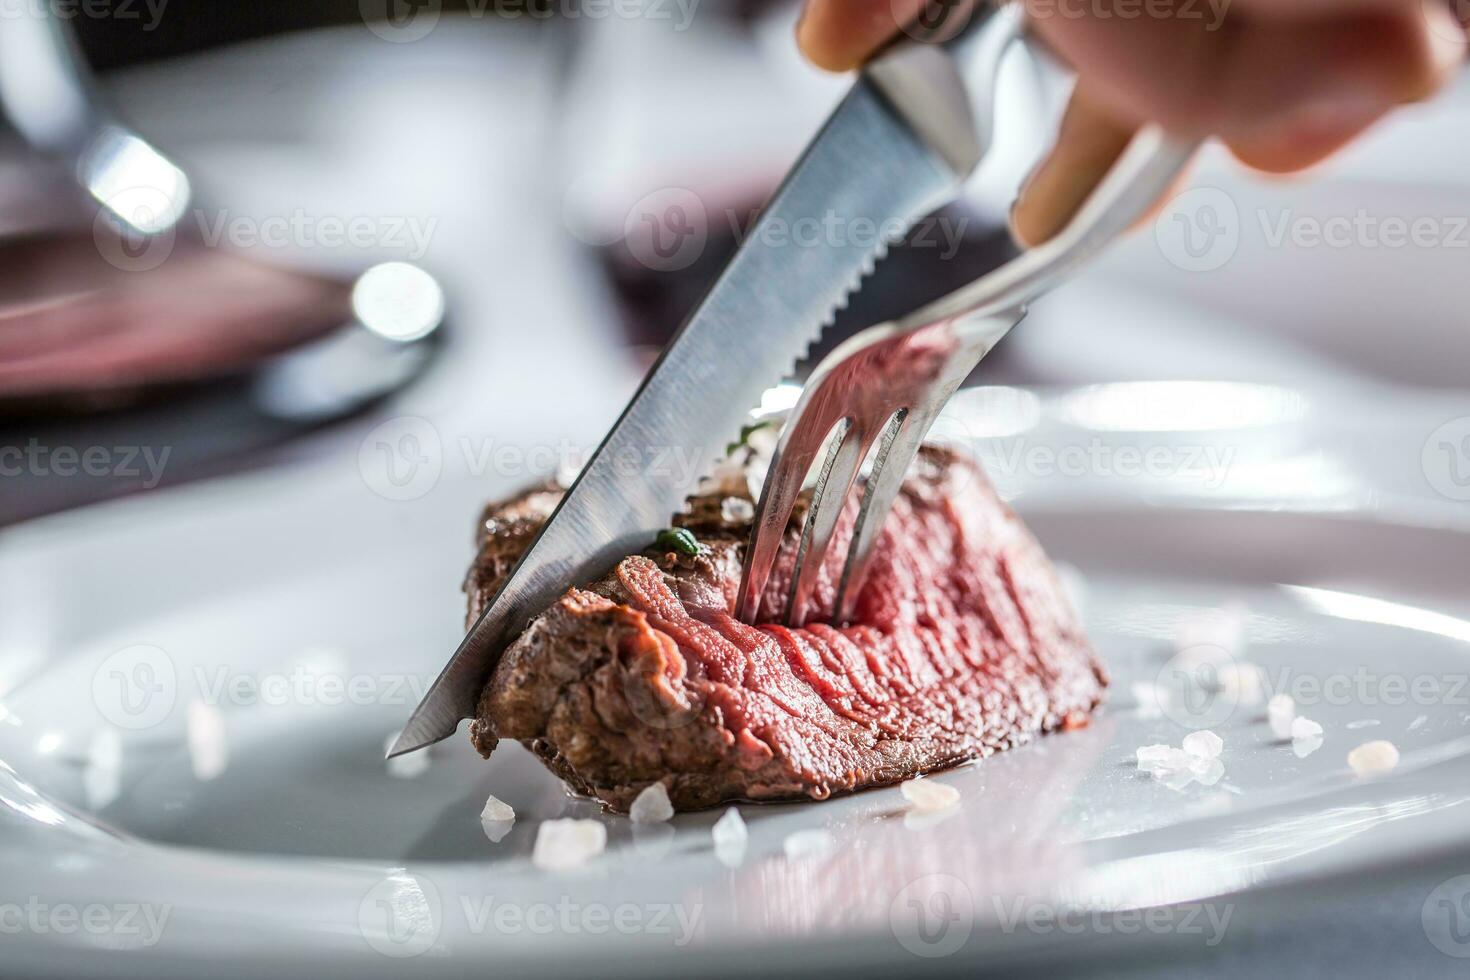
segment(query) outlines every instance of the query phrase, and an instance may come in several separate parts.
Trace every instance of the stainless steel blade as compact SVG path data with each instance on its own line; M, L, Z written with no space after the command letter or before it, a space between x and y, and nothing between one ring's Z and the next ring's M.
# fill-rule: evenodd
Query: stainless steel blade
M393 746L393 756L448 737L474 710L482 685L504 645L570 585L595 578L619 559L647 547L734 437L765 389L788 374L887 246L871 229L901 233L929 211L952 198L967 173L960 173L907 124L866 76L847 95L751 229L728 267L672 342L486 612L476 622Z

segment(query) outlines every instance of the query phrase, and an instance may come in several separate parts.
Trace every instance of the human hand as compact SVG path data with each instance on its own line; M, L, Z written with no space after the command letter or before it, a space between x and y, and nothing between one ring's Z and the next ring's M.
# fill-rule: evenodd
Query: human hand
M1302 170L1333 154L1399 105L1425 99L1440 89L1466 57L1466 34L1446 0L1022 0L1035 35L1078 71L1078 81L1052 150L1024 184L1012 216L1012 231L1021 242L1036 245L1058 232L1111 166L1141 124L1156 122L1180 136L1218 137L1246 164L1275 174ZM816 65L832 70L854 69L920 14L927 2L954 5L957 0L808 0L798 31L799 46Z

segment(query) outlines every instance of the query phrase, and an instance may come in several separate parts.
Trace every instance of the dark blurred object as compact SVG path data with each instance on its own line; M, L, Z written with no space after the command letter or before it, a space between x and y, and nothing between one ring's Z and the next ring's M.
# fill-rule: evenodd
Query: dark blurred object
M564 9L568 17L574 17L580 5L576 0L421 0L317 0L310 2L275 0L246 4L228 4L198 0L106 0L107 16L73 16L69 18L89 65L98 70L107 70L289 32L374 21L405 21L420 13L438 9L445 16L464 15L487 18L552 20ZM764 12L788 0L732 0L710 11L743 23L753 22Z
M807 361L812 364L844 339L865 328L898 317L971 282L1018 253L1006 230L977 216L961 203L944 208L920 222L875 268L811 351ZM657 349L665 345L729 261L739 243L736 235L721 225L689 267L673 272L655 271L636 257L645 249L631 248L624 239L600 251L622 306L620 312L631 344ZM745 208L731 213L754 214L754 209Z
M492 17L496 11L541 17L547 17L553 5L547 0L446 0L441 4L434 0L316 0L309 2L274 0L245 4L226 4L195 0L152 0L152 11L147 0L110 0L111 16L75 16L71 21L88 62L96 69L105 70L280 34L337 25L362 24L367 20L405 19L436 7L447 13L477 13Z
M0 289L0 525L123 494L247 467L272 447L368 408L424 372L439 344L438 313L427 304L417 326L396 337L394 316L402 316L401 277L415 274L437 295L437 286L426 273L396 264L374 267L352 284L251 262L227 251L181 242L165 263L145 271L123 271L104 262L98 241L90 236L16 241L0 247L0 261L14 273Z
M12 272L0 286L0 411L12 416L26 406L91 408L123 405L171 385L202 381L239 373L297 345L316 340L352 318L347 284L283 271L198 245L182 245L159 266L131 272L104 261L103 251L127 256L122 240L100 243L91 236L21 239L0 245L0 263ZM145 251L136 253L138 261L151 261Z

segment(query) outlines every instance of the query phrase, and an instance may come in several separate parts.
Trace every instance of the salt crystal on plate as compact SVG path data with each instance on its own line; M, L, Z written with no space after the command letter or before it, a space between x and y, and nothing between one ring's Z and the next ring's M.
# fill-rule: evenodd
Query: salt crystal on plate
M1323 738L1319 736L1292 740L1292 749L1297 758L1302 759L1306 758L1321 748L1324 742Z
M512 807L508 804L491 795L487 799L480 816L482 821L495 822L507 822L514 821L516 816Z
M674 813L666 788L660 781L651 784L639 793L629 810L629 817L634 823L656 823L670 820Z
M1214 786L1223 777L1225 770L1224 766L1220 759L1215 757L1195 758L1188 770L1191 776L1205 786Z
M1283 694L1277 694L1270 699L1267 706L1268 720L1274 735L1280 739L1286 739L1291 737L1292 722L1295 716L1295 702L1290 696Z
M717 860L728 867L737 867L742 862L748 841L748 829L737 808L732 807L712 826L711 833Z
M1187 765L1182 767L1159 770L1154 773L1154 779L1164 783L1168 788L1178 791L1184 789L1195 779L1195 775Z
M748 829L737 808L729 807L724 814L712 827L712 837L716 846L725 845L735 845L744 846L748 840Z
M1183 769L1187 770L1192 757L1182 749L1167 745L1156 744L1141 747L1136 751L1137 769L1159 776Z
M1368 775L1387 772L1395 768L1399 761L1399 752L1393 743L1383 740L1376 740L1362 744L1348 753L1347 762L1357 775Z
M1296 716L1290 724L1290 735L1293 740L1321 737L1323 733L1323 727L1319 724L1304 717Z
M1174 751L1173 747L1165 744L1152 744L1139 747L1136 751L1137 764L1139 768L1145 768L1164 760Z
M1194 731L1183 738L1182 745L1183 750L1192 756L1203 759L1213 759L1218 757L1223 749L1223 739L1213 732L1208 730Z
M563 870L579 866L602 853L606 845L606 828L599 821L584 819L556 819L543 822L539 827L533 849L532 862L536 867L546 870Z
M960 801L960 793L955 787L922 778L917 778L902 782L900 789L905 799L909 801L913 810L919 812L938 812L954 806Z
M820 856L825 854L835 846L835 842L829 833L823 830L818 829L794 832L783 840L783 850L788 859L793 860Z

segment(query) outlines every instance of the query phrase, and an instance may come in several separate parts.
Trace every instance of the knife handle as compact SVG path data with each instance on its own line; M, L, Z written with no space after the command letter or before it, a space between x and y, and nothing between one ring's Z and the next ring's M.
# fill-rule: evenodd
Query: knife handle
M902 118L953 171L959 184L969 177L990 148L994 126L997 79L1004 54L1024 36L1024 22L1019 7L980 5L966 18L959 33L945 39L942 24L924 30L906 29L908 36L893 43L864 67L863 76L884 96ZM960 13L951 13L949 24L960 18ZM919 40L936 35L943 40ZM956 8L952 3L945 6L953 12ZM923 14L915 24L923 24Z

